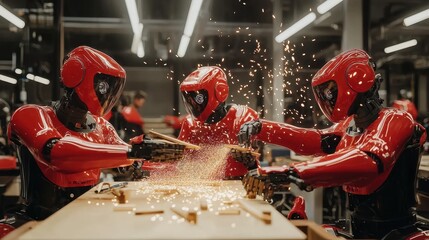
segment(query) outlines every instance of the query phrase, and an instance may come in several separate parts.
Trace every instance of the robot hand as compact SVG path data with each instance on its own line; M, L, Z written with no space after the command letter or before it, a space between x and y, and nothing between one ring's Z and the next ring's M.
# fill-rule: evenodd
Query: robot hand
M152 161L173 161L181 159L183 157L184 153L185 146L180 144L167 143L167 142L159 140L150 139L142 135L129 139L132 146L131 150L128 154L128 157L131 158L142 159Z
M127 180L128 179L132 181L139 180L146 177L142 169L143 162L138 160L136 160L132 165L125 167L119 167L118 170L120 174L127 176Z
M281 191L285 191L289 190L289 184L292 183L296 184L299 188L307 191L311 191L312 187L306 184L299 177L293 169L286 166L282 166L280 167L267 167L255 169L254 171L249 171L249 173L244 176L243 180L243 184L249 196L253 197L255 195L262 195L264 198L264 200L270 200L275 192Z
M258 166L258 156L255 155L250 149L245 151L243 151L239 149L231 149L231 156L238 162L242 163L248 170L252 169L256 169Z
M238 134L238 140L240 145L244 145L245 147L249 147L251 144L252 136L257 134L261 131L262 127L262 123L258 118L257 120L253 120L245 123L242 125Z

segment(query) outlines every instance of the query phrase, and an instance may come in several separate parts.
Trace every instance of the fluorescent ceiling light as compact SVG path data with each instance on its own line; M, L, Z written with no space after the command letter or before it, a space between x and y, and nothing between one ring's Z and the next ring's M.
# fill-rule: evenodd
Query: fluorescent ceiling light
M34 76L35 77L33 74L29 73L28 73L26 76L27 79L34 80Z
M47 79L39 76L35 76L34 81L47 85L49 85L50 82L51 81Z
M131 51L136 54L139 58L143 58L145 54L144 52L144 48L143 43L141 39L143 30L143 25L140 21L137 10L137 8L135 0L125 0L126 6L130 20L131 25L134 33L133 40L131 48Z
M196 22L198 18L201 8L203 0L192 0L185 25L184 32L182 36L181 40L179 44L179 47L177 55L180 57L184 57L184 56L186 52L190 41L190 37L191 37L195 27Z
M321 14L323 14L327 12L334 7L343 1L344 0L328 0L324 2L317 7L317 11Z
M27 79L31 80L47 85L50 83L50 80L47 79L39 76L36 76L30 73L29 72L26 76Z
M16 84L17 82L17 80L13 78L3 75L0 74L0 80L6 82L13 84Z
M201 8L202 2L202 0L192 0L188 14L186 22L184 31L184 35L190 37L192 34Z
M137 10L137 8L135 0L125 0L126 6L130 20L131 26L134 33L134 34L138 33L139 29L139 22L140 22Z
M1 16L13 24L17 27L23 29L25 25L25 22L19 18L11 12L1 5L0 6L0 16Z
M139 58L143 58L145 54L143 45L142 41L140 41L137 48L137 52L136 53Z
M280 43L287 39L311 23L316 19L316 14L312 12L311 12L297 22L281 33L275 37L275 41L279 43Z
M22 74L23 71L21 69L17 68L15 70L16 75L17 74Z
M429 9L423 11L413 15L406 18L404 18L403 23L406 26L410 26L424 20L429 18Z
M132 52L137 54L137 50L140 43L142 44L142 39L141 41L143 26L144 25L140 23L139 26L138 32L134 34L132 43L131 50Z
M182 36L179 46L177 55L180 57L184 57L184 56L186 52L190 41L190 37L183 35Z
M417 40L415 39L413 39L405 42L390 46L391 47L386 47L384 50L385 53L390 53L401 50L407 48L417 45Z
M332 13L331 15L331 12L326 12L328 13L324 14L318 18L314 21L314 24L317 25L321 23L330 17L331 17Z

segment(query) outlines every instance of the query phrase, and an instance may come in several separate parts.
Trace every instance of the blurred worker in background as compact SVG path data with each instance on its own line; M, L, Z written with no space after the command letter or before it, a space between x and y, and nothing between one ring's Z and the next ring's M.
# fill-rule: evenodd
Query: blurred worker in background
M125 134L124 139L126 142L133 137L138 136L145 133L144 128L144 121L142 117L139 112L139 109L141 109L145 103L147 95L144 91L137 91L134 95L131 104L123 107L121 113L125 121L124 122L123 129Z
M418 112L416 107L414 103L410 100L412 96L411 97L411 92L408 91L402 88L398 94L398 99L393 101L392 106L393 107L407 112L410 113L414 120L416 120L418 116Z

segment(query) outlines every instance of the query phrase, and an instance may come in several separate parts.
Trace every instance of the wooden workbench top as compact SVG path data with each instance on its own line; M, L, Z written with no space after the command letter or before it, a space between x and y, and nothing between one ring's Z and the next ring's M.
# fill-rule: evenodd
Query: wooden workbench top
M303 239L307 237L270 205L262 200L243 199L245 193L240 181L192 182L165 182L144 181L140 182L130 182L127 187L121 189L129 201L125 204L118 204L115 196L110 192L95 194L95 187L39 224L33 229L22 235L19 239L159 239ZM271 211L271 223L269 224L251 214L242 207L244 201L245 205L256 212ZM173 211L174 209L195 211L197 218L196 224L189 222ZM136 211L147 211L154 210L163 211L163 213L155 214L135 215ZM224 215L218 213L237 213L238 210L240 214ZM119 211L127 206L130 207L129 211ZM207 206L208 210L202 210L202 204Z

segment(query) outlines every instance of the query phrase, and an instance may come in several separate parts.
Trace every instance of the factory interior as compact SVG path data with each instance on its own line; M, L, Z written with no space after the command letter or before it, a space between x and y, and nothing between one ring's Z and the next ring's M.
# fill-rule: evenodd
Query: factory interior
M429 95L429 2L424 0L70 0L0 0L0 239L292 239L299 240L352 239L429 239Z

